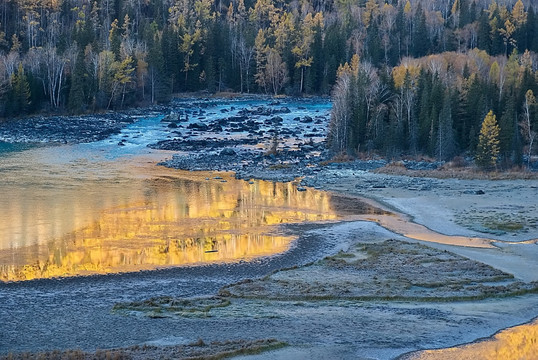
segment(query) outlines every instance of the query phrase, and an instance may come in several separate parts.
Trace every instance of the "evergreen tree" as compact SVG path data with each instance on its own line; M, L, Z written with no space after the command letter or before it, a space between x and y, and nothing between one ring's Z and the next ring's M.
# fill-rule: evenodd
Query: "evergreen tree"
M312 46L312 55L313 59L312 64L307 73L306 86L308 92L313 93L320 93L323 91L322 87L324 78L325 60L326 55L323 50L323 30L321 25L317 24L314 29L314 40Z
M491 52L491 38L490 36L491 32L491 28L489 23L489 19L486 11L482 11L478 23L478 32L477 47L487 52Z
M439 114L438 122L438 127L436 137L436 157L440 160L449 160L456 154L456 145L453 127L452 108L452 99L450 91L445 91L442 108Z
M416 10L413 22L414 26L413 29L413 55L416 57L420 57L425 56L428 52L429 41L428 37L428 33L426 23L426 17L424 11L419 3Z
M71 77L71 85L70 89L69 94L68 106L71 112L75 113L79 113L83 112L85 102L84 85L86 81L85 79L87 75L85 67L84 53L81 49L78 53L75 65L74 71Z
M535 12L534 8L531 6L529 9L527 16L527 21L526 25L527 33L526 41L527 49L532 50L530 51L538 52L538 17Z
M517 123L518 113L516 109L516 96L515 92L508 95L504 106L503 105L504 110L499 120L499 148L500 154L505 165L509 165L508 162L514 159L515 150L514 148L515 140L514 135L517 128Z
M12 91L12 97L11 101L12 107L12 114L18 115L19 114L25 114L29 108L31 96L30 88L28 80L23 68L22 63L19 63L17 73L13 75L11 83Z
M120 48L121 50L121 36L117 18L112 23L108 38L110 43L110 49L114 55L116 60L117 61L121 59Z
M476 154L475 161L478 166L483 169L488 170L495 168L499 153L499 127L497 123L496 117L491 109L484 119L481 129Z

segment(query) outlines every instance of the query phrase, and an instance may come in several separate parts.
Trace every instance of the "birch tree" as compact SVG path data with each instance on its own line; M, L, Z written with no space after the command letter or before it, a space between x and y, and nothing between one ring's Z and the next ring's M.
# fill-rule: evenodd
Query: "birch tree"
M530 167L532 151L533 144L536 137L536 132L532 125L532 109L536 104L536 99L534 95L532 90L529 89L525 95L523 118L522 122L520 124L521 131L523 136L527 143L527 155L528 167Z

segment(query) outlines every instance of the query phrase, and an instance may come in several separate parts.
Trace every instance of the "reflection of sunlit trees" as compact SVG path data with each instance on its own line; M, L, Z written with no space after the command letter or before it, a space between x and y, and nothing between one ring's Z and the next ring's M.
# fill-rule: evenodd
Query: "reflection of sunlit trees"
M130 194L118 203L110 202L93 223L74 229L70 228L82 218L93 217L91 206L80 206L88 200L78 196L68 205L79 211L72 211L64 218L54 214L56 223L50 227L42 226L28 236L42 240L39 251L32 252L33 258L26 259L24 265L0 265L0 281L69 276L97 273L121 272L197 263L231 261L269 255L286 250L294 237L273 234L270 227L286 223L299 223L305 221L331 220L336 218L328 193L312 190L301 192L291 183L276 183L260 181L252 184L231 179L226 183L202 180L189 174L185 179L171 173L169 177L156 179L143 192L136 184L134 188L122 189ZM25 219L35 218L35 214L42 211L44 203L38 198L35 209L27 212L12 211L10 221L17 223L26 223ZM92 187L89 192L94 193L96 189Z

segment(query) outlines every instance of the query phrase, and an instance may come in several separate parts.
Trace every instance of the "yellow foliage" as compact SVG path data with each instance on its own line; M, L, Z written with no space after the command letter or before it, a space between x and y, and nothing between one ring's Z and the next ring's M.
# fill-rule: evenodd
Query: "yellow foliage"
M410 14L411 10L412 10L411 5L409 0L408 0L405 5L404 8L404 13L406 14Z
M489 81L495 83L496 85L499 81L500 69L499 65L497 61L494 61L491 66L490 68L489 75Z
M512 17L516 25L519 27L526 23L527 17L524 6L521 0L518 0L514 6L512 10Z
M403 86L406 75L408 72L412 80L416 80L420 73L420 67L416 64L409 62L405 62L398 66L393 69L392 74L393 80L396 88L400 88Z
M477 165L483 168L488 169L495 167L498 157L500 149L499 148L499 134L500 130L495 116L491 109L483 121L479 137L479 142L477 148L476 161Z

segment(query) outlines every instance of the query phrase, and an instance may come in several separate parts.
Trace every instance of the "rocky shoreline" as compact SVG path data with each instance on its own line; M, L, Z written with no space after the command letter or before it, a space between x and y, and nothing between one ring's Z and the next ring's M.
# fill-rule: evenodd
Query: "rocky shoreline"
M43 117L43 116L23 118L8 121L0 122L0 141L10 143L72 144L97 141L105 139L110 136L118 133L126 126L134 122L133 117L126 114L118 113L106 113L83 116L63 116Z

